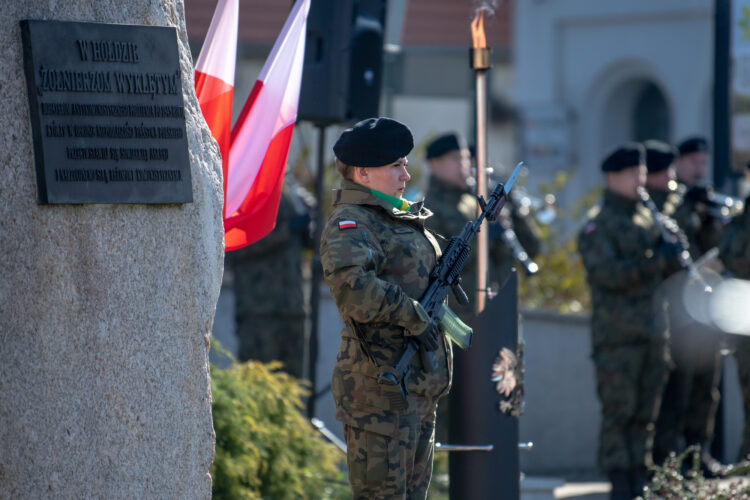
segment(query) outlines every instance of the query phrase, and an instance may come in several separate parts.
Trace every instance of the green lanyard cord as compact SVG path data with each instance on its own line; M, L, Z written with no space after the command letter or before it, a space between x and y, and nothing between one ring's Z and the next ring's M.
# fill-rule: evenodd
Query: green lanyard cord
M407 211L410 205L408 201L404 199L391 196L376 190L370 189L371 194L387 202L392 205L397 209L403 211Z

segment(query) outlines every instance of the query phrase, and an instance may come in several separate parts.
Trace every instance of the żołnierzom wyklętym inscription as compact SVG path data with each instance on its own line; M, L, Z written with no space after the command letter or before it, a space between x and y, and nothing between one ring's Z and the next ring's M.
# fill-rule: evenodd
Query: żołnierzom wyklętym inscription
M40 204L87 203L187 203L193 201L176 30L166 27L27 20L22 20L21 28L37 178L38 198Z

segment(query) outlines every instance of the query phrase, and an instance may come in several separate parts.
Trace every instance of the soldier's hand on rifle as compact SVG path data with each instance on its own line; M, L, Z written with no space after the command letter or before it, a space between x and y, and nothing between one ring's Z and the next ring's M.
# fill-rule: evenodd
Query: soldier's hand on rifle
M420 334L414 337L427 351L433 351L437 349L439 345L440 328L438 322L433 318L428 322L424 331Z

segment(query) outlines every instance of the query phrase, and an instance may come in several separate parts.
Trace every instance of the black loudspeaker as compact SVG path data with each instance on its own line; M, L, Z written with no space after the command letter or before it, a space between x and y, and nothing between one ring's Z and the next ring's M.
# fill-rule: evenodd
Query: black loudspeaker
M386 0L312 0L307 22L307 33L302 82L298 112L298 119L325 125L340 122L354 121L378 115L383 68L383 53Z

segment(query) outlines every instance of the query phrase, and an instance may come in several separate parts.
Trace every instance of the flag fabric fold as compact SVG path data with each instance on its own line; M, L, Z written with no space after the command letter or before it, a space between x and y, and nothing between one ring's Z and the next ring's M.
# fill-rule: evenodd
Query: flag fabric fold
M225 173L225 204L224 209L225 249L229 251L248 245L266 236L274 227L280 199L284 173L297 112L302 76L306 31L306 23L311 0L296 0L290 13L231 132L228 163Z
M239 0L219 0L210 25L209 30L198 58L195 69L195 89L201 110L213 136L217 141L221 153L224 176L224 193L226 193L226 175L228 164L231 128L232 105L236 58L239 5Z

